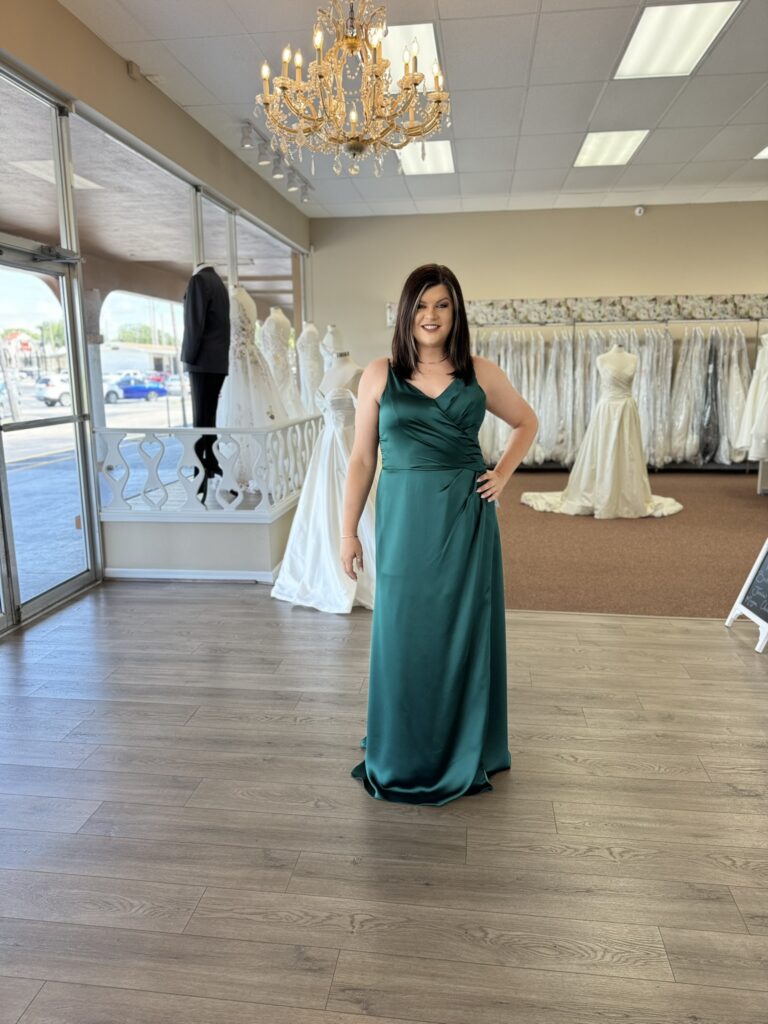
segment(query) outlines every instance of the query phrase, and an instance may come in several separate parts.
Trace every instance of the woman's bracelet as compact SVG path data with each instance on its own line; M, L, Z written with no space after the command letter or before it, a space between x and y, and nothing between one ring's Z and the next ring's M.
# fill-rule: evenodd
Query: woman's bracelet
M356 538L358 537L357 533L352 535L343 535L342 534L341 539L345 539Z

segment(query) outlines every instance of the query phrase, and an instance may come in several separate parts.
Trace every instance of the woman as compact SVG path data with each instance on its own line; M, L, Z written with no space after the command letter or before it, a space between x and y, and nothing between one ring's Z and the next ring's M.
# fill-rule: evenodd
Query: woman
M376 496L376 580L370 660L366 756L351 772L374 798L406 803L443 804L463 795L492 789L488 776L511 766L507 727L505 618L501 551L496 511L499 496L537 434L538 418L494 362L471 355L469 331L461 288L454 274L444 266L430 264L415 269L402 287L391 357L375 359L365 369L359 382L354 441L346 479L340 556L345 571L354 581L364 568L364 554L356 530L376 469L378 444L383 456ZM487 408L513 428L507 447L493 470L486 468L477 438Z

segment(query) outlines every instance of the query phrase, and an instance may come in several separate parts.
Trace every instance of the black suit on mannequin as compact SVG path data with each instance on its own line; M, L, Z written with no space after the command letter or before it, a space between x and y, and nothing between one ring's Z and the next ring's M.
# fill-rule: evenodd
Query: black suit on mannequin
M206 266L196 272L190 280L184 298L184 335L180 358L189 372L193 414L193 426L198 427L215 427L217 405L222 386L229 367L230 322L229 297L225 284L213 268ZM215 475L220 475L221 471L213 452L214 436L208 435L195 442L195 450L205 470L205 481Z

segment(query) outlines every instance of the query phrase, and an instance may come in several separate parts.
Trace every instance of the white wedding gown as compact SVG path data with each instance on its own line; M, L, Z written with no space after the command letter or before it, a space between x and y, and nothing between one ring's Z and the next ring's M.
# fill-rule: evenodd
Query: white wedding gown
M300 398L307 415L314 415L321 410L315 405L315 396L325 374L324 360L321 353L319 332L314 324L305 322L301 333L296 342L296 347L300 385Z
M345 574L340 557L344 486L354 438L356 397L348 387L332 388L325 396L318 388L314 400L324 416L324 424L313 450L278 576L271 590L273 598L331 613L349 613L356 603L372 610L375 590L375 495L380 469L380 460L357 530L363 550L364 568L356 582Z
M229 354L229 372L225 380L217 410L216 426L229 429L241 448L234 472L239 484L246 490L254 490L254 465L259 456L260 447L253 436L237 434L237 430L261 429L289 419L265 357L256 345L256 307L250 295L240 286L236 286L230 297L231 340ZM227 445L226 440L221 440L220 444Z
M760 342L754 371L747 395L737 440L738 447L747 450L747 458L754 460L768 460L768 334L760 335Z
M643 447L639 413L631 391L638 362L638 357L615 346L610 351L599 356L596 361L601 383L600 397L588 426L564 492L527 492L522 494L520 501L536 510L573 515L593 515L596 519L655 517L669 516L682 510L682 505L674 499L652 495L649 482Z

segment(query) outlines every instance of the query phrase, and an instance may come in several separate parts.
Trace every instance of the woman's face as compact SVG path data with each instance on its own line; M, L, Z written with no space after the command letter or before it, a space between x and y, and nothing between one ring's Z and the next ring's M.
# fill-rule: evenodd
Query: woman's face
M425 290L421 297L414 317L413 334L417 344L442 349L450 335L453 325L453 307L449 291L444 284L438 284Z

